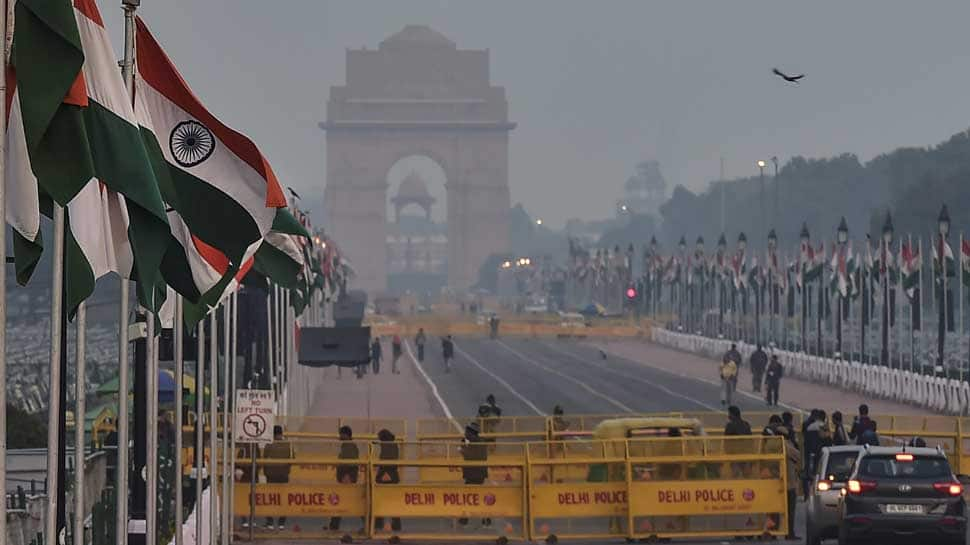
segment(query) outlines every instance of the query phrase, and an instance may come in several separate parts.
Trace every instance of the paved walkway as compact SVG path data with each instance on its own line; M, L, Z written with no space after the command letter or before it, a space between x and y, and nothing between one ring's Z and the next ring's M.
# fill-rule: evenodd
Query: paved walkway
M413 433L415 421L420 418L436 418L444 416L441 407L434 398L428 385L418 370L407 349L399 361L400 374L392 374L390 360L382 361L380 374L367 373L359 380L352 369L338 369L334 367L324 369L324 380L317 387L314 400L306 416L385 418L407 419L409 434ZM385 342L384 354L391 354L390 342Z
M861 394L792 378L784 378L781 384L780 395L782 403L803 410L818 408L825 409L830 415L833 410L840 410L849 418L857 413L858 404L867 403L873 414L930 415L935 413L926 409L871 397ZM650 342L635 340L605 341L591 343L606 352L654 368L663 370L673 374L719 385L717 361ZM746 362L739 371L739 392L762 399L764 395L753 393L751 376Z

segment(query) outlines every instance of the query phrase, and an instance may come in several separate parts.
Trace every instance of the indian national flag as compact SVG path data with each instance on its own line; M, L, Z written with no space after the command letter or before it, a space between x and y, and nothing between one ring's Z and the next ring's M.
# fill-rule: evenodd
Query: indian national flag
M900 251L901 271L903 288L911 301L915 295L915 290L919 287L922 264L922 258L918 247L915 247L909 242L901 244Z
M140 140L131 103L117 66L117 59L94 0L64 0L45 2L23 0L17 3L13 59L16 103L20 110L10 116L11 122L19 118L24 131L11 130L15 138L23 133L27 157L34 177L25 175L22 163L15 171L19 176L11 182L25 185L17 193L24 203L32 203L32 196L26 196L31 187L38 187L65 208L67 222L65 267L66 303L71 310L93 292L95 280L110 271L138 281L139 302L155 311L164 297L156 297L162 284L159 270L169 238L169 229L157 184L146 151ZM20 256L38 257L39 237L31 238L24 217L32 210L23 210L24 216L12 219L18 240L14 242ZM61 90L70 78L67 94L43 102L37 97L54 92L37 86L51 85ZM32 266L18 267L18 272L29 272ZM80 73L76 70L78 58L82 61ZM67 55L63 59L56 56L56 50Z
M938 279L942 276L945 265L945 271L946 277L954 277L956 273L954 257L952 249L944 238L937 236L935 241L933 241L932 255L935 275ZM943 254L943 262L941 266L940 255Z
M177 290L191 300L195 295L203 304L212 305L219 299L239 269L255 255L264 236L271 232L278 209L287 205L282 189L269 163L250 139L227 126L209 112L189 87L142 20L137 19L137 49L136 108L142 128L142 136L153 156L160 180L162 196L178 219L172 233L177 241L166 260L165 277L171 279ZM188 282L189 275L195 282L194 286Z
M283 287L290 289L297 287L297 282L306 262L305 245L310 239L309 234L296 218L287 209L278 209L277 214L277 219L274 223L274 227L264 238L255 256L255 269L275 283Z

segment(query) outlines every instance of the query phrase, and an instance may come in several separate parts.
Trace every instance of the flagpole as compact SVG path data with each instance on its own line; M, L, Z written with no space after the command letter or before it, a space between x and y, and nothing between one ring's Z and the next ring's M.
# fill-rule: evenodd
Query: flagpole
M919 255L920 264L919 269L919 290L920 294L918 303L919 303L920 329L922 337L922 329L923 299L923 266L922 268L923 261L922 242L921 237L918 239ZM920 373L925 375L925 364L920 357ZM914 358L915 356L915 346L914 348ZM930 298L932 301L932 293Z
M217 432L218 428L217 415L218 381L218 326L217 321L218 307L211 309L209 316L210 366L209 371L210 396L209 401L209 467L208 474L209 478L210 506L210 544L215 545L218 541L218 495L217 491L218 474L215 470L217 463Z
M0 435L0 475L6 475L6 466L7 446L5 429L7 429L6 396L7 376L6 353L6 326L7 322L6 303L6 267L0 275L0 430L5 430ZM6 264L6 219L5 208L6 196L5 191L6 169L6 123L1 123L0 128L0 248L4 248L4 256ZM3 73L6 74L8 49L7 42L11 37L7 30L8 24L13 22L7 18L8 10L12 8L13 3L4 1L0 14L0 28L3 32L3 40L0 46L0 55L3 65ZM7 536L7 504L5 500L0 507L0 536ZM7 119L6 100L1 100L0 105L0 119ZM0 81L0 96L6 97L6 78L2 77Z
M175 377L175 420L176 432L174 438L175 464L175 501L176 505L175 514L175 545L183 545L183 507L184 503L182 482L183 470L182 450L183 436L183 407L184 369L184 352L183 301L181 295L175 295L174 306L173 338Z
M54 202L54 247L52 257L52 277L50 327L51 342L50 351L47 456L47 517L45 527L45 535L48 542L57 543L60 529L58 522L59 508L57 491L59 484L58 460L60 456L59 429L63 412L60 403L59 389L61 382L61 354L63 349L62 340L61 320L63 301L63 261L65 216L63 207Z
M963 244L963 234L962 231L959 235L959 244L957 248L957 254L960 258L959 263L959 267L960 271L957 275L959 296L959 334L957 335L958 345L964 333L964 317L963 306L964 300L963 285L964 283L962 278L963 260L962 248ZM961 364L959 367L959 379L962 383L964 379L965 371L965 366Z
M947 309L947 281L946 258L944 251L945 247L945 236L940 232L938 247L938 258L940 265L940 273L939 278L941 291L939 312L940 322L938 328L938 359L935 371L938 373L945 373L945 337L949 319L949 313Z
M129 294L129 280L120 278L119 308L119 408L117 422L118 451L117 456L118 463L115 494L116 504L116 540L119 545L127 545L128 541L129 457L129 412L128 408L129 376L128 334ZM140 0L122 0L125 24L124 39L124 56L121 65L125 86L133 103L134 97L135 22L133 16Z
M232 305L230 335L231 335L229 372L231 388L226 398L226 407L233 410L226 410L227 414L234 414L237 382L236 376L237 370L237 347L238 315L238 288L231 293L231 301ZM235 473L235 461L236 445L235 432L230 435L230 447L231 451L230 460L230 489L228 503L229 524L227 531L232 532L233 525Z
M229 500L230 482L228 470L229 452L229 440L228 436L229 426L229 416L230 382L229 378L230 356L230 328L231 302L232 298L231 293L223 301L223 357L224 363L222 380L223 381L222 438L222 450L220 475L222 479L222 498L223 508L220 512L222 516L221 522L222 532L222 545L229 545L231 514L227 508Z
M204 318L197 323L197 347L195 389L196 402L195 439L194 451L195 457L195 499L194 506L196 522L195 527L194 543L199 544L203 536L202 531L202 492L204 465L204 431L205 427L204 414L204 402L205 380L204 372L205 364L205 339Z
M74 452L75 456L74 493L73 541L74 545L84 545L84 483L85 437L84 423L85 407L85 396L86 348L85 343L86 321L86 304L82 301L77 309L76 320L76 370L75 401L75 416L74 420L75 430Z

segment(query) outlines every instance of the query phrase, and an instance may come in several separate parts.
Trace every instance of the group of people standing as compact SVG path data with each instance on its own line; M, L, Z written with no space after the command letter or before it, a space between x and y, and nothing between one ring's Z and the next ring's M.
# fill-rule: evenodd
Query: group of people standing
M375 375L379 374L384 356L384 352L380 336L376 336L370 346L371 370ZM391 345L392 351L391 356L392 374L400 374L399 361L403 354L404 346L400 335L396 334L392 337ZM445 371L450 373L451 361L454 357L454 343L451 335L442 338L442 356L445 366ZM417 362L423 363L425 359L427 339L424 329L420 328L413 340L416 351ZM366 364L357 367L357 378L362 378L368 371Z
M771 406L777 406L779 401L780 382L784 375L784 369L776 354L772 354L769 361L768 355L759 344L749 359L752 376L752 388L754 392L761 393L764 385L766 405ZM738 374L742 364L743 359L735 344L732 344L730 349L724 354L719 369L722 390L721 405L732 405L734 393L737 389Z

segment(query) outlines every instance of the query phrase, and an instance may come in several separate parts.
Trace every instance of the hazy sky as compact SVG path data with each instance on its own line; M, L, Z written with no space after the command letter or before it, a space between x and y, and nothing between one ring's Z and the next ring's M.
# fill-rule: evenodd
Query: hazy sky
M295 187L308 200L319 201L325 181L324 134L316 125L324 118L329 86L344 83L345 48L375 47L406 24L428 24L467 49L490 49L492 84L506 87L511 119L519 123L511 138L510 180L513 202L522 202L531 213L557 225L570 217L598 218L611 214L624 182L640 159L659 159L668 182L699 189L718 176L719 158L724 156L728 177L752 174L758 157L823 156L849 151L865 159L902 145L932 145L970 126L970 48L965 37L970 5L966 0L924 2L905 0L782 2L776 1L543 1L497 0L455 1L191 0L143 0L139 11L198 95L221 120L251 136L266 154L283 183ZM120 44L122 17L117 1L99 2L109 29ZM769 73L772 67L808 74L802 85L789 86Z

